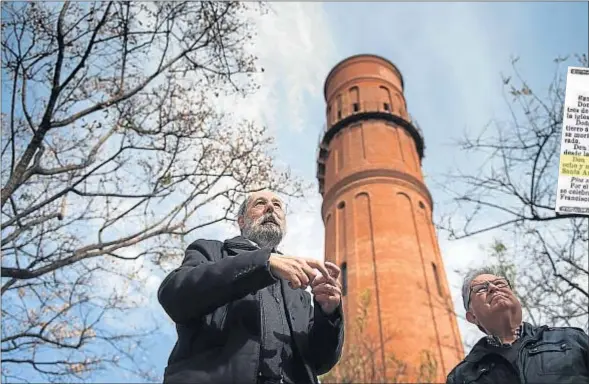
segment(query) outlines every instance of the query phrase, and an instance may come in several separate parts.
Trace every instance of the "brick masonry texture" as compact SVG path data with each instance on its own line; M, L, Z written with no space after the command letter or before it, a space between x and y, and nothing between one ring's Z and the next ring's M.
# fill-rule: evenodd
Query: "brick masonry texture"
M322 211L325 228L325 258L341 266L345 264L347 272L347 293L344 299L347 335L352 335L361 293L369 289L371 296L368 325L365 337L384 347L385 356L392 355L408 363L408 371L401 381L410 382L417 380L422 353L427 350L437 362L436 382L445 382L446 375L464 356L463 348L432 218L432 200L422 178L421 163L414 138L403 126L372 115L375 111L393 114L410 122L401 75L397 68L387 60L373 55L358 55L344 60L334 67L326 81L325 88L327 123L328 130L351 114L358 114L360 119L342 129L327 143L323 141L324 152L318 158L320 184L324 201ZM378 353L375 364L382 365L383 353ZM385 366L389 377L395 367ZM347 347L355 339L347 336Z

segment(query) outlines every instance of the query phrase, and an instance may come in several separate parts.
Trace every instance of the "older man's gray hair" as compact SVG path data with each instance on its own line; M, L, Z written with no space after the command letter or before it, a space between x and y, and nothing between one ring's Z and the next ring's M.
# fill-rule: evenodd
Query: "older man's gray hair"
M243 217L245 214L247 207L248 202L250 201L251 195L248 194L244 199L240 205L238 210L237 217Z
M471 286L472 281L477 277L484 274L497 275L498 271L497 267L486 266L472 269L467 272L464 278L462 286L462 293L463 305L466 311L469 311L468 305L469 305L468 301L469 293Z

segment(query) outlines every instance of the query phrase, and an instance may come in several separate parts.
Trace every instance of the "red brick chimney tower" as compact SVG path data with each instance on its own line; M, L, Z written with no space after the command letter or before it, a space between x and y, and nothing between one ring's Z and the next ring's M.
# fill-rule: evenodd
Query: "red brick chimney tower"
M369 369L374 377L366 376L352 379L409 382L444 382L448 372L463 359L464 353L432 218L433 200L422 178L421 163L424 153L424 141L422 133L407 111L402 74L389 60L373 55L358 55L347 58L335 66L327 77L324 90L327 107L327 124L322 134L317 157L319 189L323 197L322 214L325 226L325 259L341 266L347 331L345 352L365 356L374 352ZM369 299L365 332L358 334L362 297ZM407 365L405 373L399 374L400 365L391 360L393 356ZM427 370L433 367L432 376L427 376ZM435 365L426 362L428 354ZM372 346L371 353L366 350L368 343Z

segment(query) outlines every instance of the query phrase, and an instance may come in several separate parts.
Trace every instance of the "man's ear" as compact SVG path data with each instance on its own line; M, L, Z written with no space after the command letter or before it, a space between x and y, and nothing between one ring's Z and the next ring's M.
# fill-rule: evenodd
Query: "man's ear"
M466 317L467 321L471 323L476 325L476 317L471 311L467 311L466 313Z
M243 216L239 216L237 219L237 223L238 223L240 229L243 229L244 223L244 218Z

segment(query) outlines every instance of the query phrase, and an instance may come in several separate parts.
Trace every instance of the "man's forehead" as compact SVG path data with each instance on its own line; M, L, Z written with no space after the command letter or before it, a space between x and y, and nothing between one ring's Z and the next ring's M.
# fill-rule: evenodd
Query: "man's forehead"
M500 278L500 277L495 275L489 274L482 274L480 275L479 275L475 278L472 281L471 285L479 284L484 282L489 281L495 280Z
M250 203L259 199L272 200L272 201L276 200L282 202L282 200L279 196L274 193L270 191L260 191L252 194L250 198Z

